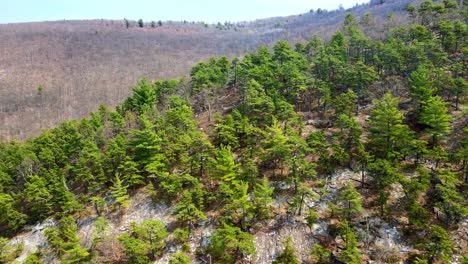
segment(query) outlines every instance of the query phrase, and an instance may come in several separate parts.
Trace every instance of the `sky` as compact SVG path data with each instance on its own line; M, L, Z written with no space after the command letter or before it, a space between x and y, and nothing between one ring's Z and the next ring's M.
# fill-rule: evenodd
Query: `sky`
M330 10L337 9L341 3L345 9L359 3L369 2L366 0L250 0L231 0L227 1L217 0L0 0L0 23L10 23L39 21L89 19L124 19L137 20L141 18L145 21L171 20L180 21L184 20L191 21L201 21L212 23L229 21L230 22L247 21L262 18L277 16L284 16L305 13L312 9L320 8Z

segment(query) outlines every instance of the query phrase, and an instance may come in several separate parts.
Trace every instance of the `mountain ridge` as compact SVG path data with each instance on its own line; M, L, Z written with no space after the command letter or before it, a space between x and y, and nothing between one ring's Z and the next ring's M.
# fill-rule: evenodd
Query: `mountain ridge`
M394 12L394 23L404 23L404 8L411 0L388 0L382 4L362 5L346 10L311 12L300 15L258 20L247 23L241 23L210 25L203 23L166 22L160 27L151 28L147 23L143 29L137 27L136 22L130 21L130 28L126 29L124 21L104 20L42 22L0 25L0 121L5 125L0 128L0 140L23 140L40 132L42 128L50 128L67 119L76 119L86 116L101 104L113 106L130 94L130 89L137 80L145 77L151 79L164 79L179 78L187 75L192 65L214 56L236 57L255 50L261 45L271 46L280 39L286 39L293 43L307 41L315 34L327 40L335 30L339 28L346 13L352 12L362 16L366 11L375 12L376 22L374 26L379 29L388 12Z

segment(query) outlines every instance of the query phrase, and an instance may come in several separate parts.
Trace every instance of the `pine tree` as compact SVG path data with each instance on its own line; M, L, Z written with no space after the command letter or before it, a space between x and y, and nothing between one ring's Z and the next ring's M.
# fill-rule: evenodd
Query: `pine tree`
M317 195L309 188L307 186L301 185L298 189L296 193L289 202L290 210L295 214L297 210L297 215L302 215L302 212L306 199L315 199Z
M338 199L339 202L338 213L342 214L347 220L351 220L351 218L353 215L361 213L363 210L361 202L361 197L360 195L351 183L348 183L342 190L341 188Z
M297 259L296 255L296 251L292 245L291 246L292 241L292 237L287 237L284 242L285 247L283 251L272 263L275 264L298 264L301 262Z
M436 194L435 198L437 199L436 206L440 208L445 215L445 222L447 227L450 227L452 223L457 222L468 215L468 209L465 205L465 200L463 196L457 190L459 182L455 175L451 171L447 170L439 170L437 174L440 183L436 185Z
M358 242L354 233L353 229L346 223L345 224L342 228L340 233L341 233L345 244L344 245L339 255L340 260L344 262L344 263L355 264L359 264L361 261L362 257L358 248Z
M319 244L315 244L311 251L312 263L315 264L329 264L331 263L330 259L331 255L331 251L325 248L321 245Z
M141 115L139 120L141 124L141 129L134 129L129 132L131 139L129 143L130 148L134 154L134 158L135 162L137 162L139 166L144 167L153 161L158 159L160 155L162 139L154 130L155 126L149 119L146 115Z
M214 141L213 143L218 146L224 145L225 146L229 146L233 149L235 149L240 146L239 145L239 141L236 135L236 132L234 120L232 116L233 115L228 115L223 119L225 120L220 121L221 117L217 117L217 123L213 131Z
M416 70L411 73L408 80L409 84L410 95L416 104L417 106L417 110L421 108L428 99L432 96L435 91L430 81L430 72L427 65L421 65Z
M134 222L130 222L131 231L120 236L118 238L122 245L123 245L125 254L130 258L131 263L150 263L160 256L165 245L165 240L169 233L166 231L165 226L161 221L149 219L144 221L139 225Z
M222 184L221 188L221 192L226 195L224 201L226 204L223 209L227 218L225 219L240 226L243 230L247 230L248 224L253 217L252 213L252 209L253 205L249 199L248 188L248 183L239 181L235 181L230 184Z
M272 194L275 188L269 187L269 183L266 177L264 179L259 182L255 185L254 194L254 205L256 216L259 219L266 219L270 218L271 214L271 208L270 203L273 201Z
M368 171L370 175L375 181L376 189L379 194L378 201L380 208L381 214L384 214L384 209L386 208L387 202L389 196L389 192L388 187L392 184L398 181L402 178L401 174L398 171L394 164L386 160L381 159L377 159L377 160L373 162L368 165Z
M364 147L361 141L361 137L362 131L361 127L355 117L350 117L345 114L340 114L337 120L337 125L340 129L339 137L344 150L348 152L351 160L358 159L362 156L364 151Z
M357 108L357 101L358 97L354 91L350 89L346 91L348 92L342 93L336 97L334 101L335 109L335 116L339 118L340 114L344 114L349 117L353 116Z
M25 264L41 264L43 263L39 258L37 255L38 254L30 254L30 256L29 254L25 260Z
M239 177L239 164L236 164L230 147L223 146L217 150L216 155L216 159L213 170L211 174L213 178L222 180L224 182L228 183L237 180Z
M19 228L26 223L27 215L22 213L16 208L14 199L12 198L10 194L2 193L0 196L0 226L5 227L12 231L16 231Z
M427 126L426 132L432 136L432 141L433 145L438 145L439 141L443 135L449 133L451 129L450 126L451 116L447 113L448 111L446 105L438 96L431 96L425 101L425 105L422 109L420 116L420 123Z
M255 251L254 238L251 234L244 232L238 227L231 226L223 222L221 225L211 237L210 239L211 243L207 251L212 255L214 259L220 263L234 263L238 260L242 259L249 255L255 255Z
M152 255L152 259L154 259L162 253L161 250L165 245L165 240L169 234L166 230L165 226L162 222L158 220L153 220L152 219L143 221L140 225L133 224L132 229L137 238L145 242L149 248Z
M203 208L199 208L199 207L193 200L192 196L195 195L191 192L186 190L183 193L183 197L178 203L175 209L174 213L177 217L177 220L182 223L188 223L190 228L193 228L194 224L194 221L206 220L207 218L202 211Z
M429 264L433 263L438 259L448 263L453 252L453 243L450 239L448 234L446 230L441 227L436 225L432 225L430 231L430 235L426 243L418 246L426 250L426 255Z
M179 252L174 253L171 259L169 260L169 264L190 264L190 257L179 251Z
M157 97L156 92L152 84L145 79L143 79L138 82L138 85L132 88L133 93L132 97L127 98L123 105L123 110L129 110L134 111L140 114L151 110L154 106L157 101Z
M414 132L411 131L407 125L403 124L404 115L397 108L399 100L388 93L383 96L383 99L375 102L375 107L372 111L369 118L369 147L376 156L383 158L389 158L393 159L403 157L412 142Z
M129 196L127 193L127 188L122 182L119 175L117 174L114 181L114 185L110 188L112 197L115 199L115 202L118 206L119 212L121 208L127 208L128 206L129 200Z

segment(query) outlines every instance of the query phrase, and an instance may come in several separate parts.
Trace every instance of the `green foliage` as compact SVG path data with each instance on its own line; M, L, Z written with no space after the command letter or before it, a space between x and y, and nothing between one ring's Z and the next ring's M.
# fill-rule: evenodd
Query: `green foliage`
M453 247L453 242L449 238L447 231L441 227L436 225L432 225L430 230L430 234L428 240L424 244L418 245L426 251L426 257L429 263L433 263L434 261L438 259L445 262L450 262L450 257L454 250Z
M369 164L367 168L370 175L375 181L376 189L378 191L379 195L378 199L378 203L380 207L381 214L384 214L384 210L386 207L387 201L389 196L389 192L388 188L391 184L395 183L401 179L402 177L395 166L390 162L386 160L381 159L377 159L376 161Z
M30 256L29 254L25 260L25 264L41 264L43 263L37 255L38 254L30 254Z
M447 170L438 170L438 178L440 183L436 185L436 193L435 198L437 199L436 206L440 208L445 215L445 221L447 226L450 226L453 222L457 222L468 215L468 209L466 206L466 202L463 195L458 192L457 187L459 184L458 180L455 175L451 171Z
M229 222L234 223L241 226L243 230L246 230L253 217L252 212L252 205L249 199L248 187L248 183L244 182L235 181L230 184L221 184L220 189L223 196L222 198L225 205L223 208L224 214L223 220Z
M151 259L153 262L162 253L161 251L165 246L165 239L167 238L168 234L163 223L158 220L145 220L139 225L134 222L131 223L131 232L119 236L118 239L123 245L125 253L132 263L149 263Z
M269 187L269 183L267 178L262 178L264 179L257 183L254 189L254 208L256 215L257 219L267 219L271 217L272 215L271 206L270 204L273 200L272 196L274 189L275 188Z
M466 131L462 130L466 97L466 8L450 0L439 3L424 0L419 7L407 6L412 24L389 28L393 21L389 15L378 35L370 34L376 22L371 13L364 14L359 23L353 14L346 15L342 31L334 32L326 44L316 36L307 43L292 46L286 41L277 42L271 50L263 46L256 52L229 61L225 56L196 64L190 72L190 80L139 81L128 98L113 112L102 106L88 118L67 122L23 143L0 143L0 230L2 235L12 236L26 224L33 224L52 216L62 218L60 225L45 231L50 250L64 263L89 263L110 239L107 233L108 223L102 216L96 220L91 250L85 249L78 243L76 222L70 215L90 214L83 209L93 204L98 216L107 215L107 201L119 208L127 207L132 193L147 189L155 200L170 203L179 228L172 235L173 242L189 253L189 232L208 217L204 213L216 216L215 223L221 223L206 250L216 263L235 263L255 253L253 236L246 232L260 221L272 218L273 212L282 214L282 208L273 209L273 190L269 182L278 181L290 184L295 188L275 190L288 201L288 216L301 215L306 203L329 190L328 176L344 166L362 171L362 183L368 212L373 212L377 203L383 216L394 217L388 201L394 184L402 184L405 197L392 206L405 208L411 230L422 231L436 219L450 229L467 215L464 191L468 176ZM150 220L132 225L129 232L119 237L128 263L147 263L155 261L163 252L168 234L162 222ZM447 261L453 250L446 231L435 225L423 240L428 242L420 247L425 254L421 262ZM332 208L342 221L350 221L362 213L361 195L349 184L341 189ZM346 224L338 230L342 240L333 251L343 263L359 263L361 258L356 237L352 228ZM329 263L335 258L324 244L313 247L312 262ZM276 263L295 263L294 250L289 241L285 241L285 250ZM318 210L307 207L304 219L311 228L319 219ZM181 253L175 253L169 263L189 263L189 259ZM8 261L16 254L8 248ZM212 126L211 114L219 111ZM151 28L163 25L152 21ZM203 120L207 109L208 123ZM230 27L228 22L218 28ZM141 19L137 26L145 27ZM32 254L29 261L37 262ZM127 29L131 22L124 20ZM454 111L447 103L454 103Z
M160 159L160 155L161 145L162 140L158 134L154 130L155 126L149 119L146 115L141 115L139 120L141 125L141 129L135 129L130 131L131 140L129 141L129 145L131 149L134 154L134 160L142 167Z
M298 264L301 262L297 259L296 254L296 252L294 248L291 244L292 243L292 239L293 238L289 237L285 239L284 244L285 247L283 251L272 263L275 264Z
M221 225L211 237L210 240L211 244L208 248L208 251L218 263L233 263L237 261L235 260L240 260L249 255L255 255L254 237L248 233L244 232L238 227L231 226L223 222Z
M203 62L199 63L193 67L190 73L191 79L192 94L195 94L201 91L202 89L212 87L210 86L219 87L223 86L226 82L228 77L229 71L229 62L226 57L222 57L218 59L213 58L208 62Z
M317 264L327 264L331 263L330 256L331 258L331 251L325 248L319 244L315 244L312 249L311 253L312 263Z
M24 244L19 242L7 243L9 242L7 238L0 237L0 261L3 263L13 263L16 258L19 257L22 252L24 248Z
M187 264L191 263L189 257L181 252L175 252L172 257L169 261L169 264Z
M15 200L8 194L4 193L0 195L0 225L5 227L12 231L15 231L21 227L26 221L27 216L16 209Z
M314 210L315 209L309 208L307 214L305 218L306 218L307 224L309 228L312 228L314 224L316 224L319 218L319 214Z
M123 184L119 176L120 175L116 175L113 186L110 189L112 198L116 199L115 200L115 204L118 206L119 210L124 207L124 209L128 207L129 200L129 196L127 193L127 189L125 185L123 185Z
M437 145L441 137L445 134L449 133L451 129L450 124L451 116L447 113L448 111L445 103L437 96L431 96L425 102L420 115L420 123L427 126L426 132L432 136L432 144Z
M202 221L208 219L203 212L203 206L199 203L203 203L203 201L196 201L201 199L198 197L196 192L192 192L185 190L182 195L183 196L177 205L175 209L174 213L177 217L177 220L182 223L189 223L189 227L194 227L194 222L202 220Z
M57 254L64 263L82 263L88 261L90 257L90 253L79 244L79 240L76 234L77 232L77 226L75 220L72 216L67 216L61 219L60 227L49 228L45 231L45 235L48 243L56 254Z
M235 150L239 145L239 141L236 134L235 122L232 115L227 115L222 121L218 115L217 122L213 131L214 145L221 146L221 145L230 147Z
M338 201L338 207L333 206L333 210L342 215L348 220L351 220L351 217L362 212L363 208L361 202L361 196L350 182L346 186L341 189L339 194Z
M401 111L398 110L398 106L399 100L387 92L380 101L375 101L375 107L370 114L369 121L370 128L369 129L369 147L377 157L394 159L398 159L410 153L410 150L413 143L414 132L410 130L408 126L403 123L404 117Z
M346 263L355 264L359 264L361 261L362 257L358 248L357 249L358 243L356 237L352 228L346 224L342 227L340 232L344 241L344 245L339 255L340 260Z
M143 78L142 80L138 82L138 85L132 88L133 92L133 96L128 98L127 99L122 106L124 111L130 110L139 113L143 113L151 110L154 106L158 99L157 97L156 90L152 84Z
M216 161L214 165L213 171L211 174L213 178L221 180L228 183L238 179L239 175L239 165L235 163L233 155L230 147L226 147L222 146L216 153Z
M177 228L173 233L174 239L176 242L182 244L182 247L183 251L188 252L192 251L191 250L189 242L190 234L190 230L187 228Z
M316 194L309 188L306 186L303 185L299 186L295 194L288 203L290 207L289 208L292 213L296 213L297 211L297 215L301 215L306 199L313 199L317 198L317 194Z
M335 114L337 117L341 114L345 114L346 116L351 117L354 113L357 108L357 98L358 98L356 94L353 90L348 90L348 91L337 96L334 103L335 107Z
M95 231L94 229L93 238L93 245L95 246L103 241L108 234L107 234L109 230L109 220L103 217L98 217L94 223Z

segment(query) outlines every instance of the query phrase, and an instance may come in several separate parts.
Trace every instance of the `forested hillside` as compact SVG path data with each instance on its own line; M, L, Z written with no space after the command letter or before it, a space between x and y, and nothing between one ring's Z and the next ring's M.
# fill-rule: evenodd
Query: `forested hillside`
M305 14L246 22L209 24L203 22L169 21L142 21L141 28L137 21L128 19L115 20L64 21L12 24L0 25L0 124L0 140L23 140L40 134L42 128L56 127L62 121L86 117L101 104L113 107L130 95L132 85L145 76L148 80L178 78L189 73L190 69L194 64L208 59L213 56L225 56L231 58L255 51L260 45L273 46L276 41L285 39L291 42L307 41L315 34L327 40L340 27L346 13L344 9L330 11L317 9L311 4L311 10L304 10ZM384 38L386 28L406 22L402 15L406 6L412 0L385 0L357 6L349 10L360 18L367 11L372 13L374 17L368 20L368 27L364 30L374 38ZM392 17L386 18L392 12Z
M192 66L189 77L176 80L140 81L132 88L133 94L112 110L103 105L88 118L66 122L22 143L15 141L0 143L0 256L3 263L21 262L30 263L206 263L389 263L467 263L468 245L467 197L468 167L467 109L467 4L446 0L439 4L428 1L406 7L410 24L388 28L383 39L374 39L364 34L371 13L358 19L351 13L346 15L340 28L326 42L318 37L291 46L286 40L279 41L271 49L264 46L240 58L215 57ZM32 252L24 234L45 237ZM140 217L131 218L140 209Z

